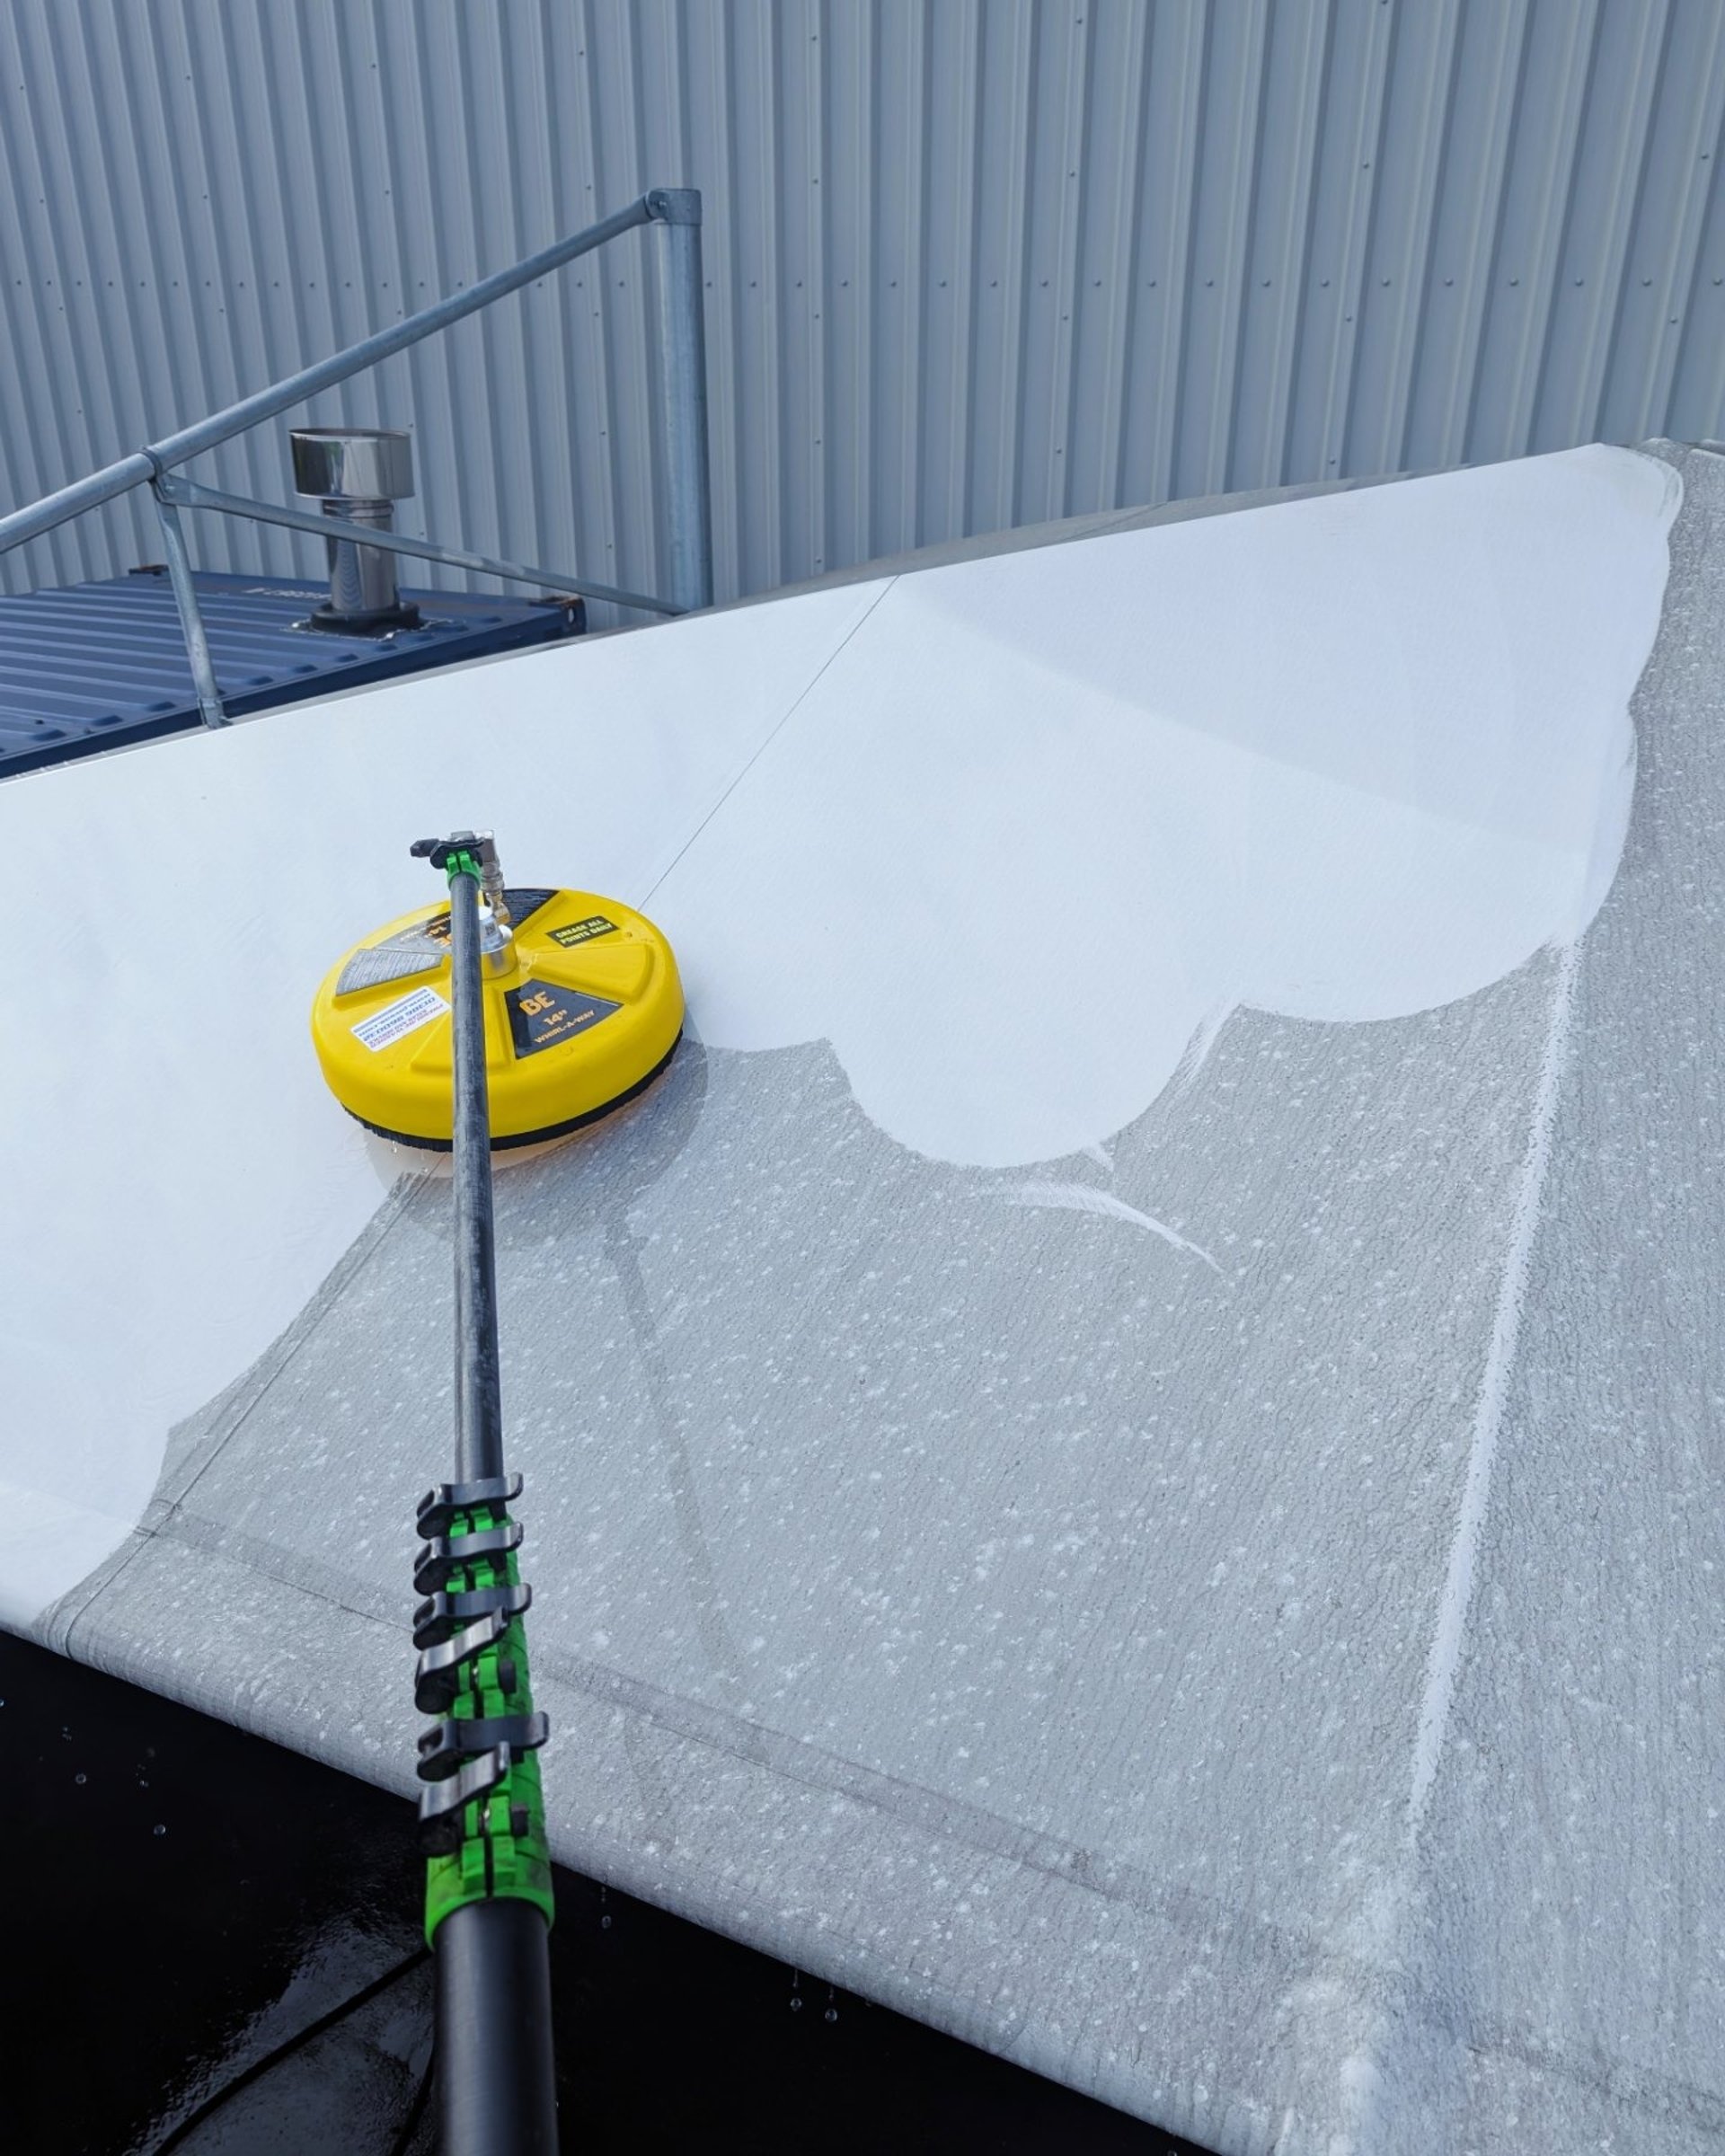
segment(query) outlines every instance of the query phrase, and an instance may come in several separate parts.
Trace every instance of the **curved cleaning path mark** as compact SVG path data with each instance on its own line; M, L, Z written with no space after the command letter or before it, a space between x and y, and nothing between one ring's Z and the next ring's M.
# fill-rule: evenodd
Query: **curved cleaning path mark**
M1632 791L1635 746L1628 705L1658 628L1680 482L1665 464L1635 452L1597 447L900 577L651 895L679 953L703 1035L712 1045L751 1050L830 1039L865 1113L907 1146L951 1162L1004 1169L1075 1154L1134 1121L1234 1007L1341 1022L1404 1016L1476 992L1588 926L1616 870Z
M1190 1241L1162 1222L1110 1193L1083 1183L1031 1181L1011 1188L1003 1194L1008 1202L1020 1206L1066 1209L1120 1221L1161 1239L1178 1250L1199 1259L1222 1277L1223 1269L1210 1252Z

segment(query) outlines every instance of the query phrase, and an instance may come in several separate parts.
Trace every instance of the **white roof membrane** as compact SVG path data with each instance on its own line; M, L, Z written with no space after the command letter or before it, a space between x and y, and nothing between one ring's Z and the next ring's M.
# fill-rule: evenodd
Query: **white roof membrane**
M553 1842L559 1856L1225 2151L1711 2149L1725 2132L1725 1860L1720 1854L1721 1280L1715 1029L1725 957L1712 900L1722 801L1719 460L1596 449L880 579L396 687L16 782L0 792L0 828L37 923L5 971L7 1269L4 1613L59 1647L405 1790L411 1783L411 1506L450 1458L447 1185L352 1126L322 1091L305 1029L312 987L337 952L420 894L406 841L452 824L494 825L511 878L608 889L661 921L684 963L694 1037L652 1093L584 1137L498 1177L507 1442L521 1470Z

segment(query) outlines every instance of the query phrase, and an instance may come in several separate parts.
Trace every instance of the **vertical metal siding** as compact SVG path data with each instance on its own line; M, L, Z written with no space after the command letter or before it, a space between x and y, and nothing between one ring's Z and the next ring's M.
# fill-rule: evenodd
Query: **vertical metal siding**
M1504 457L1588 439L1725 434L1725 10L1717 0L14 0L0 13L0 272L8 340L0 378L0 496L19 504L601 216L655 183L704 191L717 583L725 596L968 531L1217 490ZM636 234L318 402L313 419L413 425L421 490L408 517L439 536L641 587L663 582L650 383L652 234ZM9 587L107 575L160 552L147 508L134 499L11 558ZM198 559L212 570L315 573L308 542L199 518ZM217 484L282 497L288 470L279 427L209 460Z

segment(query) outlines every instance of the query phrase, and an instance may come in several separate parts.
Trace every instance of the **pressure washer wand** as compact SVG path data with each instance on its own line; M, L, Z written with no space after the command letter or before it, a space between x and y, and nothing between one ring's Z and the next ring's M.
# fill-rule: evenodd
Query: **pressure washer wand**
M508 1510L522 1486L503 1463L480 895L503 889L491 835L464 832L412 846L449 877L453 1027L456 1477L421 1501L415 1586L429 1597L416 1612L416 1703L441 1719L420 1739L421 1838L428 1853L426 1932L435 1951L439 2102L444 2156L554 2156L557 2142L547 1942L553 1894L536 1753L548 1733L545 1717L532 1709L523 1618L532 1597L516 1566L522 1529Z
M463 867L467 855L445 856L449 877L454 1052L453 1177L455 1206L456 1473L468 1480L500 1478L504 1474L496 1294L494 1218L477 881Z

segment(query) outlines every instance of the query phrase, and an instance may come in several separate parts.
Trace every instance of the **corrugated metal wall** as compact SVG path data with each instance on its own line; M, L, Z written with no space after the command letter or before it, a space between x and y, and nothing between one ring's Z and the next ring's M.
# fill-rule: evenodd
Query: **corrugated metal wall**
M18 504L615 208L655 183L703 190L718 582L724 596L969 531L1231 488L1498 458L1588 439L1725 434L1725 0L9 0L0 13L0 257L10 347L0 372L0 497ZM639 234L318 404L314 418L413 425L422 482L409 528L648 588L660 585L648 394L651 234ZM145 511L119 507L12 558L13 585L109 573L161 552ZM200 518L195 536L208 567L315 570L306 542ZM209 463L215 483L285 497L284 421Z

